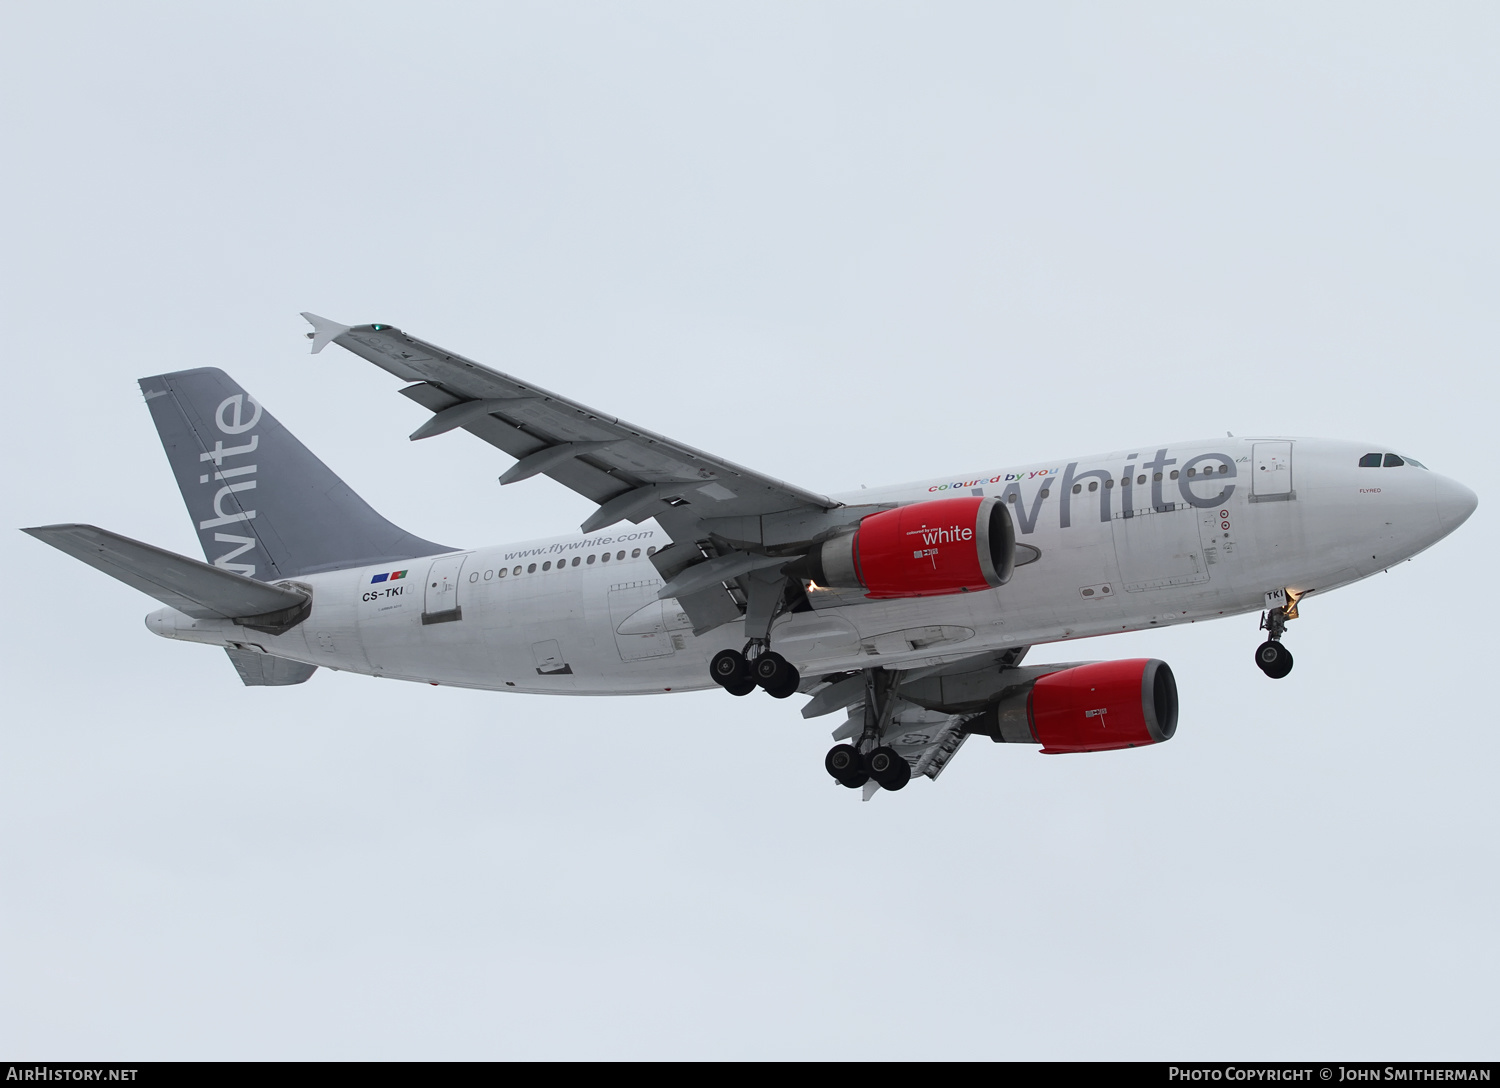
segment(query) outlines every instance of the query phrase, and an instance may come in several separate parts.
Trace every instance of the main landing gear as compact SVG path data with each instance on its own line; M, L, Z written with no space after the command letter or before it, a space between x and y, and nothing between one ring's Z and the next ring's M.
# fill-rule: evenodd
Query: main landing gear
M1289 591L1285 593L1286 604L1274 607L1263 613L1259 627L1267 632L1267 640L1258 647L1255 653L1255 664L1271 679L1280 679L1291 673L1293 666L1293 657L1289 650L1280 642L1288 621L1298 618L1297 605L1298 596Z
M800 672L781 655L771 650L762 641L752 639L744 652L727 649L717 654L711 662L710 671L714 681L735 696L747 695L759 686L774 698L784 699L795 693L801 681Z
M735 696L745 696L759 686L774 698L785 699L796 692L801 682L800 673L784 657L770 649L770 629L775 618L787 605L787 591L792 581L778 569L753 571L739 581L746 592L745 631L747 639L743 652L725 648L712 659L710 670L712 680Z
M891 747L879 745L879 739L889 724L895 702L894 695L901 673L872 669L865 670L866 692L863 731L855 744L837 744L825 756L825 769L839 784L849 788L860 788L872 781L885 790L894 791L902 789L910 780L912 773L910 764Z
M891 747L881 746L863 754L854 745L840 744L833 747L825 758L825 768L838 783L849 788L859 788L872 780L883 789L890 791L901 790L909 781L912 775L910 764Z

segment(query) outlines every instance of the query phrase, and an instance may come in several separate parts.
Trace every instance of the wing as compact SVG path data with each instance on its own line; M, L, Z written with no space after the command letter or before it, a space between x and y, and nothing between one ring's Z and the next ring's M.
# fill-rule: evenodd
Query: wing
M771 570L802 554L815 537L881 507L844 506L827 497L753 471L474 362L384 324L345 326L306 312L314 353L333 342L410 383L402 393L434 414L410 436L414 441L462 428L517 459L499 479L503 485L544 474L598 504L580 528L588 534L625 520L638 523L654 518L674 543L651 557L664 582L658 595L676 599L700 633L747 615L747 636L765 633L773 616L785 607L790 580Z
M414 441L462 428L518 459L500 480L508 484L543 473L599 505L580 528L589 533L626 519L634 522L686 513L694 520L760 516L800 510L822 512L840 505L829 498L747 469L469 360L384 324L344 327L311 314L302 315L314 325L314 352L331 341L412 384L401 392L435 414L410 436Z

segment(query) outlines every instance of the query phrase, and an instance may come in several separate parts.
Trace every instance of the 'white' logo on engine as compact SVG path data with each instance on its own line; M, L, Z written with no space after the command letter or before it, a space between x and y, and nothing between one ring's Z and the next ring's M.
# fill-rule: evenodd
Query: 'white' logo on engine
M1085 713L1085 718L1099 717L1107 714L1107 708L1098 708L1100 709L1086 710Z
M906 535L923 537L923 543L930 545L941 543L954 543L974 539L974 529L955 525L948 528L924 528L908 531Z

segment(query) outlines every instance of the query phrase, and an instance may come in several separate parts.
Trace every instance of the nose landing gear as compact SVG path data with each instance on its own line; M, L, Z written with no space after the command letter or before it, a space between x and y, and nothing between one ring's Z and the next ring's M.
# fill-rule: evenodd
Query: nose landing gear
M1293 667L1293 656L1281 642L1287 622L1298 618L1297 602L1300 596L1287 589L1267 594L1267 603L1277 600L1284 602L1268 609L1261 617L1260 629L1267 631L1267 640L1258 647L1255 653L1255 664L1271 679L1281 679L1290 673Z
M1256 651L1255 660L1258 667L1270 678L1279 679L1288 675L1293 666L1293 657L1288 649L1278 641L1266 640Z

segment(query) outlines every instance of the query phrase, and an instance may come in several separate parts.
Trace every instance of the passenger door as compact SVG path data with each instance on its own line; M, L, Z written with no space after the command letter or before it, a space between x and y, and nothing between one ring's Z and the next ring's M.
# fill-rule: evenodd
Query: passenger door
M1295 499L1296 495L1293 485L1292 454L1292 443L1288 441L1270 441L1253 443L1251 502L1284 501Z
M462 612L458 599L459 580L463 565L469 553L461 553L456 555L442 556L432 562L426 578L422 623L426 625L462 620Z

